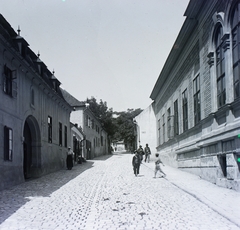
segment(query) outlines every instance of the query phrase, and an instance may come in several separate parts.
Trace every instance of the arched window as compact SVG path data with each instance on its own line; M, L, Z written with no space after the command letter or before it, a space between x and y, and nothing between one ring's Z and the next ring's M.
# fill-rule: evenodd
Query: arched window
M234 97L235 99L240 97L240 82L239 84L240 78L240 2L238 2L234 8L231 19L232 37L232 44L233 64L233 70L234 88Z
M226 92L225 73L225 56L224 51L222 38L223 36L223 29L221 25L219 25L216 30L214 38L215 45L216 51L216 63L217 91L217 95L218 107L222 107L226 102Z

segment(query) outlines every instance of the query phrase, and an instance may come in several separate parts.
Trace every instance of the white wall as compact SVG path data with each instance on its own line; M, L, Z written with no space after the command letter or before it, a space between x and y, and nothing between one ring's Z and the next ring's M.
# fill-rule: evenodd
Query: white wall
M144 148L147 142L153 155L156 151L156 147L157 145L156 140L157 142L156 131L156 120L152 105L153 104L151 104L137 116L135 118L136 121L138 126L138 134L137 132L138 138L138 146L141 145L142 145Z

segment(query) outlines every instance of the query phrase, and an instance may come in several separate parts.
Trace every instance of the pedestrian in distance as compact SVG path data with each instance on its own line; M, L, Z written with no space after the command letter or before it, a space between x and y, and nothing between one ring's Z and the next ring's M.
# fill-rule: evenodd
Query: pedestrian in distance
M140 156L141 160L141 162L142 162L144 154L144 151L141 145L140 145L137 151Z
M154 178L156 178L157 172L161 172L160 173L164 175L159 177L166 177L166 175L162 170L160 166L161 163L164 167L164 165L160 158L159 159L159 155L157 152L155 155L157 159L156 159L155 163L155 167Z
M70 170L72 169L73 165L74 153L71 149L71 147L68 147L67 156L66 161L67 165L67 169Z
M132 159L132 164L135 177L136 176L139 174L140 166L141 162L141 158L139 153L138 153L136 149L134 152L134 155Z
M145 157L145 162L148 162L149 164L150 160L151 151L148 145L147 143L145 149L144 147Z

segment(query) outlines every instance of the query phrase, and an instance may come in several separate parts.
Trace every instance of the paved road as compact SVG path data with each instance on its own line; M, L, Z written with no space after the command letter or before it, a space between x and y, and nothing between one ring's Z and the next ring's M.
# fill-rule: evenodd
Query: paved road
M164 169L167 174L167 178L153 178L154 162L147 163L141 166L139 177L134 176L131 164L132 154L117 153L111 156L106 156L95 159L81 165L75 165L72 171L64 170L42 177L36 180L32 180L7 190L0 191L0 230L71 230L97 230L120 230L124 229L131 230L165 229L169 230L174 229L195 230L224 229L228 230L233 229L240 229L238 223L219 210L215 209L184 189L171 182L170 177L177 177L176 170L166 166ZM239 193L227 190L223 190L231 193L239 199ZM186 174L186 186L191 183ZM234 212L234 208L230 209Z

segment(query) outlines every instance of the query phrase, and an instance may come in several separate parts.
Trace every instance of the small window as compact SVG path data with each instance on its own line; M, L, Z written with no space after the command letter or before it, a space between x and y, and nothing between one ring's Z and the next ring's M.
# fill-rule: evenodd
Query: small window
M63 123L59 122L59 146L62 146L62 124Z
M163 144L165 141L165 114L163 114L162 117L162 121L163 123L162 122L163 136Z
M167 113L167 135L170 140L171 136L171 128L172 130L171 121L172 118L171 113L171 108L168 108Z
M64 126L64 147L67 147L67 126Z
M52 117L48 116L48 142L51 143L52 143Z
M232 35L232 52L233 64L234 90L234 97L235 99L240 97L240 2L238 2L235 6L232 15L231 19Z
M16 71L13 71L5 65L4 66L3 87L3 91L8 95L15 98L17 97L17 85L15 81L13 80L17 77L14 77L14 73L16 73Z
M226 93L225 74L225 56L222 38L223 36L223 30L222 26L219 25L216 31L215 35L215 39L216 57L216 65L217 83L217 94L218 106L219 108L226 104Z
M183 131L186 131L188 128L188 103L187 88L182 94L182 102L183 118Z
M34 89L31 89L31 105L33 105L34 107L35 103L35 94Z
M178 101L177 99L174 103L174 136L179 135L179 125L178 118L179 120L178 115Z
M158 119L158 143L160 146L161 142L161 121L162 120Z
M13 133L12 129L6 126L4 128L4 160L7 161L12 161L13 151Z
M193 89L194 105L194 119L195 125L198 124L201 118L201 114L200 97L200 79L199 74L193 81Z

